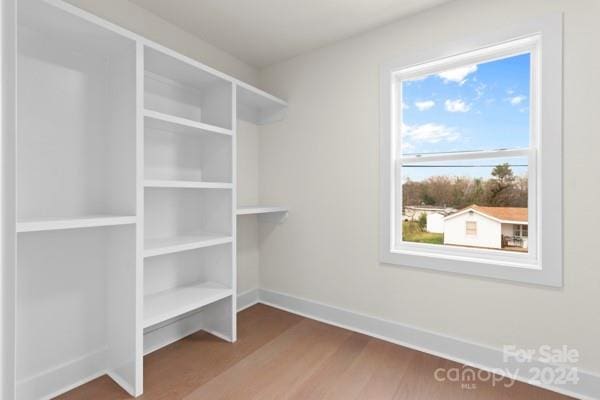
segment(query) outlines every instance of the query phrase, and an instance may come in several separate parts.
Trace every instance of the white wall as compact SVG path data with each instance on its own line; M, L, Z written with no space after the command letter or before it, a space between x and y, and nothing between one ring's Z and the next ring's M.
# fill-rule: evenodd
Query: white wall
M600 142L598 105L600 54L594 46L600 34L600 3L596 0L458 0L365 34L337 43L265 69L261 74L261 85L291 102L286 121L261 129L260 196L268 203L290 205L291 211L288 219L261 242L261 287L286 293L498 348L505 343L534 348L542 344L573 346L581 352L580 367L600 374L600 313L597 300L600 293L600 254L597 243L600 215L596 210L600 197L600 168L594 167ZM403 52L416 51L424 46L450 42L455 38L505 26L513 21L565 10L564 67L564 222L565 251L564 288L554 289L380 264L378 260L379 178L379 65Z
M471 246L493 248L501 249L501 228L502 224L489 218L477 213L470 214L469 212L444 220L444 244ZM476 235L468 235L466 232L466 225L467 221L476 222Z

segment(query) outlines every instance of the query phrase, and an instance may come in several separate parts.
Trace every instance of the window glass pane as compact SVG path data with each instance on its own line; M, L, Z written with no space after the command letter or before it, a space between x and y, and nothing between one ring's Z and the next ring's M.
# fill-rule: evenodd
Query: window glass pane
M527 252L528 196L527 158L523 157L506 158L466 160L408 164L403 165L397 174L396 191L396 243L409 242Z
M473 65L468 65L401 82L397 95L400 109L398 113L398 150L403 154L415 154L500 149L505 148L527 148L529 144L530 118L530 53Z

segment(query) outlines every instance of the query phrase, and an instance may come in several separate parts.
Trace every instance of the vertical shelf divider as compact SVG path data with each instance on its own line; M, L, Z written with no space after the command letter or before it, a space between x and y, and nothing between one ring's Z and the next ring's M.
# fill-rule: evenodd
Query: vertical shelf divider
M136 236L136 319L135 346L136 350L135 359L136 366L135 371L135 396L140 396L143 392L143 372L144 338L143 331L144 323L143 319L144 309L144 285L143 281L144 275L144 201L144 89L144 46L139 40L136 44L136 213L137 217Z

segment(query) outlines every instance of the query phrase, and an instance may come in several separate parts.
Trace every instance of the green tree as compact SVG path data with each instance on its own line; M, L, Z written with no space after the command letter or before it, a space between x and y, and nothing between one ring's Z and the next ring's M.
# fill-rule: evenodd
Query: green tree
M427 214L425 213L421 213L419 216L418 221L417 221L421 231L424 231L426 229L427 223Z
M498 206L506 206L511 204L512 189L515 177L513 172L508 162L495 166L491 173L493 177L490 181L490 194L489 203Z

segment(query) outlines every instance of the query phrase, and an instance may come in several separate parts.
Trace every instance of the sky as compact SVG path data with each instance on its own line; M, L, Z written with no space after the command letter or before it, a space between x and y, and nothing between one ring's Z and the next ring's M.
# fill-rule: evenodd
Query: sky
M402 154L430 153L528 147L529 141L530 61L530 54L524 54L476 65L469 65L416 79L402 82L400 126L402 137ZM404 168L403 175L413 180L420 180L432 175L447 175L488 177L492 167L419 168ZM483 165L505 162L521 165L527 163L522 158L514 159L483 160L465 163L443 163L443 165L472 164ZM514 173L520 175L526 174L526 167L514 167Z

